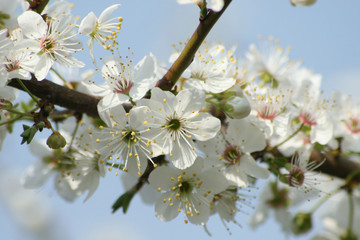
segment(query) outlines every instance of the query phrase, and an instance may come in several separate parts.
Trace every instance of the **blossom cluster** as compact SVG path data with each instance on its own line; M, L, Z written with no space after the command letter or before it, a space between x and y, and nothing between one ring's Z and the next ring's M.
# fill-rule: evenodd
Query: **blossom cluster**
M243 189L251 189L258 179L268 179L274 175L274 180L265 191L262 203L251 220L253 227L263 222L271 208L276 210L285 232L290 231L291 213L286 209L294 204L290 191L307 199L331 195L326 185L331 179L313 171L324 162L309 161L313 150L328 152L341 150L345 154L356 156L360 153L360 108L348 97L337 92L327 99L321 91L321 76L303 66L301 62L289 59L289 51L272 38L262 39L258 45L252 44L242 57L236 56L236 47L226 48L224 44L203 42L190 64L170 91L163 90L158 82L166 72L166 67L150 52L137 63L133 62L133 53L126 57L120 56L114 51L118 46L117 38L123 21L122 17L109 18L121 6L117 4L106 8L98 17L91 11L80 23L71 12L72 4L62 1L46 7L40 14L33 11L25 11L17 17L16 28L0 30L0 145L16 112L12 103L16 98L16 90L6 85L16 79L40 81L50 76L49 71L55 71L55 63L67 68L72 67L80 68L86 65L75 58L75 54L84 49L78 38L79 33L88 37L87 45L94 64L97 65L93 50L95 42L109 52L108 56L101 58L101 67L97 68L100 84L88 77L83 77L76 85L77 90L101 98L97 106L99 119L95 120L84 116L82 120L69 118L62 123L59 131L67 143L64 148L54 150L47 147L45 142L35 140L28 146L40 159L35 165L29 168L22 181L26 188L39 188L54 174L55 190L68 202L86 193L85 201L94 194L101 180L108 171L145 178L149 184L143 187L153 187L158 193L155 205L155 214L160 220L171 221L182 211L185 223L205 225L211 215L218 214L223 221L237 223L235 218L243 204L250 205L242 193ZM169 65L175 61L188 42L179 44L169 58ZM225 1L210 1L213 11L221 11ZM291 1L299 5L308 5L316 1ZM200 1L179 1L180 4ZM288 157L292 161L282 161Z

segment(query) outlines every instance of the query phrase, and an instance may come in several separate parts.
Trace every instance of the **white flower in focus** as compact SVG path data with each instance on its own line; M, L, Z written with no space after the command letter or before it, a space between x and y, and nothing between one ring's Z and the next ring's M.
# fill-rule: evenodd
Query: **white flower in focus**
M146 93L150 89L154 87L156 83L161 77L163 73L158 66L157 61L154 55L151 53L135 65L131 59L126 62L121 57L111 56L105 58L104 63L101 70L102 76L105 80L107 82L101 85L97 85L92 82L83 82L83 85L94 95L103 97L98 104L100 111L119 104L140 100Z
M207 113L200 112L205 103L205 97L203 92L186 90L180 91L176 96L167 91L163 91L159 88L153 88L151 92L151 99L143 99L138 102L138 106L146 106L151 110L151 114L154 120L152 125L151 138L162 148L160 154L169 154L169 158L177 169L185 169L193 164L197 156L197 150L193 140L204 141L214 138L220 128L220 120Z
M209 4L211 5L206 7L213 9L212 10L216 12L221 11L224 5L224 0L208 0L207 2L211 3ZM202 6L203 0L178 0L176 1L180 4L183 4L194 3L200 6Z
M266 179L269 175L269 171L263 167L259 166L253 158L250 153L264 149L266 145L263 133L256 127L244 119L229 120L229 125L226 134L219 133L215 138L204 143L200 143L201 150L205 153L209 163L211 162L215 166L219 166L223 169L225 177L226 177L230 184L241 187L249 185L248 175L253 176L251 177Z
M51 18L48 25L40 15L32 11L26 11L18 17L18 21L19 25L22 30L24 35L28 39L24 39L21 44L26 48L39 56L39 60L34 70L36 78L40 80L44 79L55 61L67 67L83 67L84 63L74 58L71 54L83 49L82 48L82 44L76 39L76 33L74 33L75 23L75 18L71 15L62 15L57 18Z
M152 124L151 111L146 107L133 107L127 114L121 104L104 110L98 108L99 114L101 118L107 125L107 127L99 127L103 131L95 132L90 128L88 132L91 136L93 133L97 143L96 147L102 156L101 160L105 162L110 161L114 163L109 169L110 172L116 163L117 164L116 168L128 171L134 175L142 175L147 166L148 160L152 162L156 167L156 165L152 160L153 157L157 156L153 151L153 146L152 139L148 137L149 128Z
M122 22L123 21L122 17L118 17L110 19L110 15L111 15L113 11L120 7L120 4L116 4L106 8L100 15L98 19L92 11L81 21L79 28L79 34L86 35L91 37L87 43L90 50L91 56L94 62L95 60L93 53L94 38L102 47L103 45L105 49L109 49L117 44L116 40L117 34L120 31ZM113 41L109 44L107 44L107 41Z
M316 0L290 0L290 1L293 6L310 6L314 4L315 4Z
M192 166L186 169L182 170L164 166L159 167L152 171L149 177L149 183L160 192L165 191L156 202L155 207L156 216L163 221L169 221L173 219L182 211L188 220L185 220L185 223L190 222L197 225L204 225L207 221L210 215L210 203L213 199L214 195L224 191L228 186L227 181L218 169L212 168L205 171L203 167L203 159L198 158Z

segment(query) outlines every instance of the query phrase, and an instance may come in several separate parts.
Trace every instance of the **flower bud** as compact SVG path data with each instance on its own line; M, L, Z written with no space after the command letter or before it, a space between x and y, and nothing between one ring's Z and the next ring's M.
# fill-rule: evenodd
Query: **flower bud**
M309 6L313 5L316 1L317 0L290 0L291 4L294 6Z
M53 149L57 149L65 147L66 143L66 141L64 137L58 132L54 132L47 140L47 144L49 147Z
M292 220L292 229L293 233L297 235L306 233L312 229L312 216L310 212L306 213L307 212L298 212Z
M237 96L235 96L229 100L225 105L225 111L228 116L233 119L239 119L244 118L250 114L251 108L249 103L246 98Z

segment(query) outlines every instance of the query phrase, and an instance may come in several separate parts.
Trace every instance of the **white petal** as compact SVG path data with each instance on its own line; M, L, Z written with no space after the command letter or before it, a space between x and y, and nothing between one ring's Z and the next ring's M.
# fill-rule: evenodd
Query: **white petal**
M215 137L218 132L219 132L221 125L221 124L220 120L207 113L200 112L197 117L196 117L190 120L192 121L188 123L187 124L186 128L188 128L190 133L192 134L194 138L200 141L205 141Z
M54 62L52 58L47 54L43 54L39 59L39 61L34 70L35 72L35 77L39 80L43 80L47 75Z
M149 177L149 183L156 189L160 187L163 190L170 190L172 186L173 188L177 183L176 181L172 181L171 178L175 178L175 180L180 173L179 171L175 169L170 167L165 166L163 167L159 167L154 169L151 173Z
M89 35L95 31L96 30L97 22L97 18L93 12L90 12L81 22L79 28L79 34L85 35Z
M22 29L25 36L29 38L36 39L41 38L45 35L46 35L48 27L47 25L41 16L33 11L26 11L18 17L18 21L19 25Z
M236 165L232 165L234 166L230 166L225 169L224 174L226 178L229 182L231 185L235 185L239 187L243 187L248 186L248 178L246 174Z
M49 178L53 172L53 167L49 164L45 164L41 158L34 166L29 167L25 176L21 181L22 181L22 185L26 188L30 188L30 189L34 188L38 188L42 186Z
M126 113L122 105L121 104L113 105L109 106L103 103L102 102L103 99L105 99L105 103L107 100L105 96L99 103L98 106L98 112L101 119L106 123L108 127L113 127L115 121L119 128L121 128L125 127L126 123ZM105 108L104 105L109 107Z
M173 219L179 214L178 209L178 208L180 204L175 196L175 192L171 191L163 194L160 197L156 202L155 207L155 213L156 217L163 221L169 221ZM164 204L164 199L169 199L169 197L173 199L172 203L175 203L171 207L170 204L167 200Z
M259 151L265 148L266 144L264 134L255 126L250 123L244 119L233 119L229 121L229 126L227 130L226 138L232 143L236 145L241 146L242 151L250 153L255 151Z
M240 167L248 174L256 178L266 179L267 178L271 175L270 174L268 170L258 165L255 161L251 156L246 154L247 155L242 155L240 161Z
M114 11L122 5L119 4L115 4L107 8L103 11L99 17L99 23L102 23L108 20L110 15L111 15L113 11Z

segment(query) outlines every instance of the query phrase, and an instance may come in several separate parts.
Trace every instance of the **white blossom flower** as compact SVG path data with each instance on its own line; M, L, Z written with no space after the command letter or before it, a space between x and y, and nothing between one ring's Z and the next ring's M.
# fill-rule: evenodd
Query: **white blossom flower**
M200 112L205 103L205 97L203 92L186 90L181 91L175 96L170 92L162 90L158 88L153 88L151 92L151 99L145 99L138 101L138 106L148 106L155 121L151 126L153 131L150 132L152 137L162 149L160 154L169 154L171 160L176 168L185 169L193 164L197 156L197 152L195 144L192 140L205 141L214 137L220 128L220 120L207 113Z
M115 4L105 9L100 15L98 19L92 11L81 21L79 28L79 34L86 35L91 37L87 43L88 47L89 47L91 56L95 63L95 57L94 59L93 51L94 39L102 46L106 49L110 49L111 47L115 47L117 44L116 40L117 34L120 30L123 19L120 17L109 19L109 18L113 11L120 7L120 4ZM108 41L113 41L109 44L107 44Z
M121 57L111 56L105 58L101 71L102 75L106 82L101 85L97 85L92 82L82 82L93 95L104 97L99 101L99 108L104 110L112 106L132 101L137 101L145 95L147 91L154 87L157 82L163 74L162 70L158 66L157 61L154 55L150 53L134 66L134 62L130 59L127 63Z
M36 78L40 80L44 79L55 61L68 67L83 67L84 63L74 58L71 54L83 49L81 43L75 38L76 34L74 33L75 23L75 18L71 15L62 15L57 18L51 18L49 21L49 27L40 15L32 11L26 11L18 17L18 22L26 38L23 41L22 45L39 56L39 60L34 70Z
M228 186L227 181L218 169L212 168L204 170L203 165L203 159L198 158L192 166L183 170L171 168L172 167L162 166L157 168L149 175L149 183L160 192L165 191L156 202L155 207L156 216L163 221L169 221L173 219L182 211L188 220L185 219L185 223L190 222L197 225L204 225L207 221L210 215L210 203L215 195L225 190Z
M158 156L153 152L153 146L152 139L148 137L148 133L153 120L152 120L150 110L146 107L133 107L127 114L121 104L104 110L99 108L99 114L101 118L107 125L107 127L101 126L101 132L94 132L93 129L89 129L88 134L96 136L97 147L102 156L100 160L106 162L109 160L113 163L109 170L111 171L114 165L117 164L117 169L121 169L129 172L135 175L141 175L146 170L148 159L156 166L152 159L152 157Z
M229 125L226 134L220 133L213 139L204 143L199 144L203 152L205 153L209 163L215 166L220 166L223 168L224 174L230 184L235 185L240 187L247 186L249 182L248 175L258 178L265 178L269 177L269 171L266 169L258 165L250 154L250 153L261 150L265 148L265 139L263 133L256 127L244 119L229 120Z

